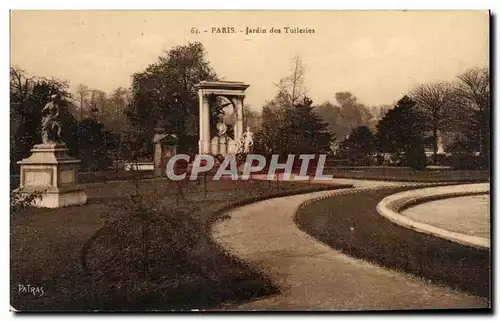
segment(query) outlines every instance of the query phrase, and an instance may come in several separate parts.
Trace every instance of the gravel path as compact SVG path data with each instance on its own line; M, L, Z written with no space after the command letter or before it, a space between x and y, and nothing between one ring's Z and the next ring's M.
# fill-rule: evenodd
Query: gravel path
M283 294L237 306L224 306L229 310L273 310L277 309L296 310L369 310L400 309L471 308L488 308L488 303L483 299L434 285L410 275L388 270L360 260L349 257L331 248L298 229L294 222L295 213L299 205L306 200L331 194L347 192L345 190L337 190L300 195L268 200L242 207L230 212L230 218L213 225L213 239L236 256L258 268L269 276L281 290ZM357 190L400 186L404 183L361 181L343 179L334 179L332 183L353 184Z

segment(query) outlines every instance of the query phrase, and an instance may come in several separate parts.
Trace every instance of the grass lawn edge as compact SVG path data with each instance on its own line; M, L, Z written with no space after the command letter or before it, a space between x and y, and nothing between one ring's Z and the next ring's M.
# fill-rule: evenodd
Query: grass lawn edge
M384 264L372 258L363 256L358 253L351 253L351 251L341 246L337 246L319 236L313 231L306 227L304 218L300 218L301 212L309 206L319 202L341 196L342 195L330 194L307 200L300 204L295 213L294 222L298 228L320 242L348 256L373 264L382 268L392 270L396 272L404 274L412 278L425 282L448 288L454 291L458 291L476 295L490 302L492 293L491 292L491 264L490 267L490 289L489 294L480 293L466 290L455 285L444 282L439 282L431 278L398 267L394 264ZM455 245L480 250L480 248L473 247L469 245L460 244L434 235L431 235L396 224L378 213L374 207L373 211L382 218L389 224L393 224L412 232L455 244ZM443 184L429 183L418 186L412 186L400 187L398 192L430 187ZM370 189L356 190L348 191L349 194L368 193ZM451 182L445 185L452 185L463 184L463 182ZM380 189L382 190L397 189L394 187L388 186ZM491 251L490 253L490 261L491 259Z

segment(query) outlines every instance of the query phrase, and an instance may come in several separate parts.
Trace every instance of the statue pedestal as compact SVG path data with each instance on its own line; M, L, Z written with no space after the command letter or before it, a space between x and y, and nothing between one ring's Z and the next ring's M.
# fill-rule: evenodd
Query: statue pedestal
M172 134L166 134L156 133L153 139L154 147L154 175L158 177L166 176L166 167L169 159L173 156L177 154L177 148L179 139L176 135Z
M237 153L237 145L236 141L230 138L228 138L227 143L227 154L229 155L233 155Z
M216 136L212 138L211 143L211 151L213 155L217 155L220 154L219 141L219 136Z
M34 206L39 207L55 208L68 206L86 204L87 198L84 188L77 185L76 174L80 161L68 155L68 150L64 144L40 144L33 147L31 156L18 162L21 166L20 171L20 186L18 190L23 194L32 194L36 192L41 192L41 198L37 199Z

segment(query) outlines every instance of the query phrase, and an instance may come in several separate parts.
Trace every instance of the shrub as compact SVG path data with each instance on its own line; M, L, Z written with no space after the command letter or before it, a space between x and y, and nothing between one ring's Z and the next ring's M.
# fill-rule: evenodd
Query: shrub
M427 156L425 155L425 151L423 147L421 146L411 148L407 156L407 164L412 168L418 170L424 170L427 165Z
M25 193L22 189L19 189L11 191L10 204L11 215L14 215L25 209L34 205L38 199L40 199L43 192L42 190L31 193Z
M164 204L161 198L154 193L147 195L138 189L125 200L112 204L112 211L108 212L105 218L105 231L100 236L96 243L102 245L94 247L91 257L87 258L95 275L105 275L109 278L128 282L137 277L160 275L159 269L172 269L187 262L190 254L201 236L205 233L199 222L190 217L190 213L199 209L194 205L188 202L184 202L180 205ZM111 244L113 249L110 256L106 254Z
M473 170L478 169L482 169L486 166L483 166L483 158L479 156L476 156L472 154L461 153L457 153L449 156L446 161L447 165L455 169L466 169Z

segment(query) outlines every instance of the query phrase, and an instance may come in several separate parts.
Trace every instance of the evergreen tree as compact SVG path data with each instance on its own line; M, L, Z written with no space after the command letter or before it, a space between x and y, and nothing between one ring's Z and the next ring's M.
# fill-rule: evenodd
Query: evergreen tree
M375 149L375 137L367 126L359 126L351 131L347 138L341 143L341 147L345 154L346 154L350 164L355 165L370 165L371 158L370 158Z
M377 137L381 151L394 153L402 157L403 164L417 168L425 167L425 161L423 147L425 131L425 124L421 115L416 108L416 103L412 99L405 95L402 99L400 99L395 107L387 112L383 119L381 119L377 126Z
M304 98L297 101L297 103L291 106L273 106L275 107L268 106L264 108L262 116L262 132L258 137L262 137L263 143L270 151L285 156L289 154L301 154L299 153L312 154L327 153L330 147L331 135L327 130L327 126L314 111L313 101L309 97L305 96Z

